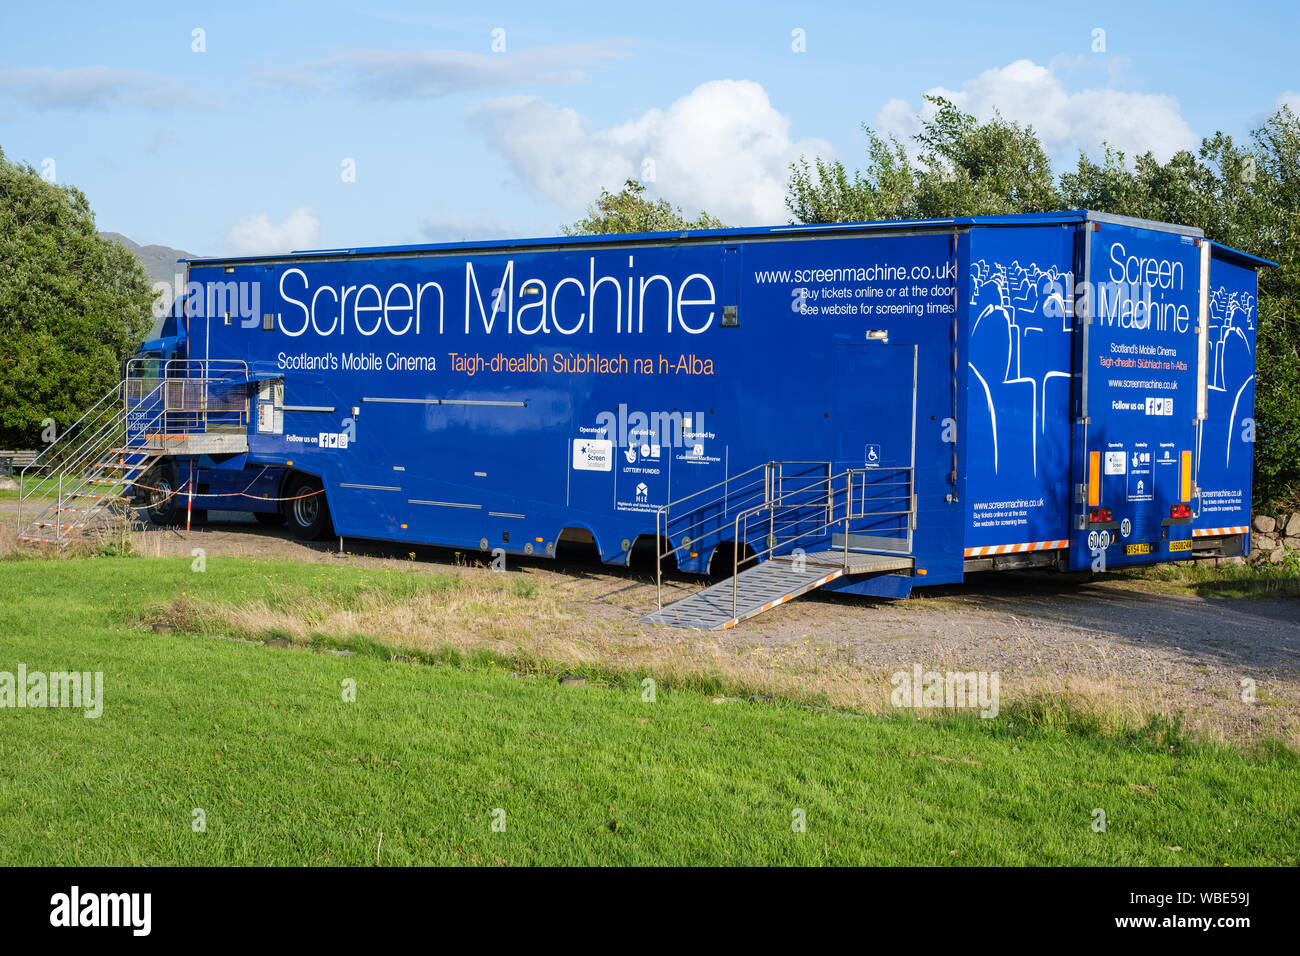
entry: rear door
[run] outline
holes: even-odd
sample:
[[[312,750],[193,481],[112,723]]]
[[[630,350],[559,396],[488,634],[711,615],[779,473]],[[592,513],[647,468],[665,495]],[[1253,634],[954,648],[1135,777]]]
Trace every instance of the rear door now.
[[[1083,273],[1087,280],[1075,305],[1081,324],[1076,346],[1072,481],[1075,489],[1070,558],[1072,568],[1102,567],[1190,557],[1194,464],[1198,409],[1197,394],[1198,352],[1203,273],[1208,273],[1201,241],[1193,235],[1112,221],[1088,221],[1083,236]]]

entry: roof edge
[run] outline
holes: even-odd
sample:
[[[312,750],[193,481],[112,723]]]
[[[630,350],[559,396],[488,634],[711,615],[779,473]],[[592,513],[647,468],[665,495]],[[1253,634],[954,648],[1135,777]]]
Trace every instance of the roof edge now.
[[[835,232],[867,232],[906,229],[963,229],[972,227],[1064,224],[1094,221],[1203,238],[1205,233],[1199,228],[1089,210],[924,219],[833,223],[793,223],[774,226],[550,237],[331,248],[247,256],[219,256],[180,258],[177,262],[201,265],[224,265],[361,256],[402,255],[464,251],[486,252],[548,247],[662,242],[676,240],[699,241],[824,234]],[[1273,266],[1277,264],[1216,243],[1216,248],[1227,250],[1244,261]]]

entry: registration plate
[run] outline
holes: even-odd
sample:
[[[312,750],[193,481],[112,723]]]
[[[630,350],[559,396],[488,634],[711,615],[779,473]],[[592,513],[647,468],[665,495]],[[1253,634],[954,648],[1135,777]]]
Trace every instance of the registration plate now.
[[[1171,552],[1176,551],[1191,551],[1193,544],[1192,540],[1188,539],[1186,540],[1177,540],[1169,542],[1169,549]]]
[[[1152,553],[1152,547],[1150,543],[1134,543],[1125,546],[1125,555],[1144,555]]]

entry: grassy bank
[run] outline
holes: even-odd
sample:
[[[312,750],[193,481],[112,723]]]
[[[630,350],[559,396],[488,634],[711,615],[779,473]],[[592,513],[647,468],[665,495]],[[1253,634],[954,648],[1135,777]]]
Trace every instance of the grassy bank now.
[[[1300,556],[1292,551],[1280,565],[1261,562],[1223,565],[1217,568],[1207,561],[1164,563],[1128,573],[1131,578],[1140,585],[1168,593],[1183,593],[1212,598],[1248,598],[1252,597],[1290,599],[1300,598]]]
[[[726,682],[662,680],[649,703],[636,668],[599,673],[585,686],[560,685],[545,658],[505,663],[483,648],[393,655],[367,636],[327,638],[273,624],[263,646],[190,633],[220,604],[357,617],[427,599],[505,630],[526,620],[544,596],[517,582],[486,585],[458,577],[225,559],[201,575],[182,559],[106,559],[4,562],[0,579],[0,670],[102,670],[104,715],[91,720],[72,710],[1,709],[0,863],[516,864],[539,863],[1170,863],[1295,865],[1296,758],[1280,749],[1252,754],[1189,743],[1170,725],[1119,735],[1067,715],[1010,708],[995,720],[860,717],[788,703],[733,700]],[[194,833],[195,809],[202,810],[207,832]],[[1105,812],[1106,832],[1093,832],[1098,809]],[[355,681],[355,703],[343,696]]]

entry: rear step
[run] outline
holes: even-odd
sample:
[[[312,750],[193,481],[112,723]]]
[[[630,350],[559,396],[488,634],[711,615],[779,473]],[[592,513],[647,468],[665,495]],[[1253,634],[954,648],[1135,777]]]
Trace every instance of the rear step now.
[[[838,551],[824,551],[804,555],[802,566],[798,568],[788,556],[775,557],[742,571],[735,579],[727,579],[643,617],[642,622],[705,630],[726,629],[843,576],[876,575],[913,569],[912,556]]]

